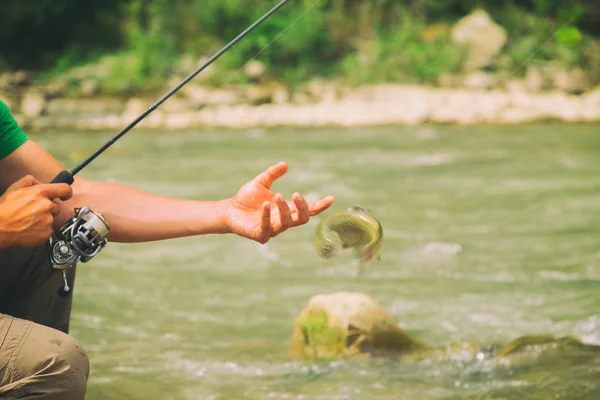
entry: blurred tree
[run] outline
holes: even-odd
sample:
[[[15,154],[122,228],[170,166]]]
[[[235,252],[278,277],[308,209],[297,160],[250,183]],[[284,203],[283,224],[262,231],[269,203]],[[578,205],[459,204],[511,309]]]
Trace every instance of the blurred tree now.
[[[236,69],[278,37],[260,57],[270,73],[292,79],[300,79],[313,73],[324,74],[345,64],[361,67],[379,62],[389,70],[374,75],[416,74],[425,79],[457,63],[443,61],[448,58],[445,52],[453,52],[446,40],[424,43],[422,31],[432,24],[445,28],[477,7],[483,8],[510,33],[507,45],[508,57],[517,60],[531,55],[532,51],[553,35],[555,43],[536,54],[545,60],[569,54],[569,59],[580,60],[583,53],[593,54],[595,47],[589,44],[589,34],[600,35],[600,0],[386,0],[296,0],[290,2],[272,18],[267,20],[219,62],[224,69]],[[15,67],[43,70],[50,66],[55,74],[114,50],[141,61],[132,71],[142,85],[148,79],[160,80],[171,71],[173,63],[184,54],[200,57],[212,54],[275,4],[278,0],[2,0],[3,11],[0,17],[0,59]],[[597,58],[587,56],[586,63],[593,64]],[[302,22],[293,24],[302,15]]]
[[[53,63],[60,53],[70,48],[76,51],[85,52],[101,49],[113,48],[121,44],[121,4],[128,0],[3,0],[0,18],[0,53],[6,62],[14,66],[33,68],[42,68]]]

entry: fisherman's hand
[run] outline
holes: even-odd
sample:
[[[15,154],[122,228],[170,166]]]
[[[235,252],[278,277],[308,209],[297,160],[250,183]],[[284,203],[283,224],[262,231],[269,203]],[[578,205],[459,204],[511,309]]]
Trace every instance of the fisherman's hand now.
[[[72,187],[66,184],[42,184],[32,176],[28,175],[11,185],[0,198],[0,247],[35,247],[43,244],[51,237],[54,219],[60,212],[60,208],[55,199],[68,200],[72,195]]]
[[[298,193],[294,193],[291,201],[286,201],[280,193],[275,194],[270,188],[273,182],[285,174],[288,168],[287,162],[280,162],[260,174],[251,181],[244,185],[231,200],[225,211],[225,218],[228,228],[231,232],[264,244],[274,237],[291,227],[299,226],[308,222],[311,216],[315,216],[328,208],[334,201],[333,197],[329,196],[310,204]]]

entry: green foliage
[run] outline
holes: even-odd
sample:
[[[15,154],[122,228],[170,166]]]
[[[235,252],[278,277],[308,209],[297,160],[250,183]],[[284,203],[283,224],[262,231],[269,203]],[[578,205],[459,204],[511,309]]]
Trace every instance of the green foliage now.
[[[305,339],[305,352],[310,354],[313,359],[324,359],[335,358],[344,353],[346,335],[344,331],[339,328],[329,326],[328,319],[328,315],[324,312],[311,312],[301,316],[298,322],[300,328]]]
[[[428,33],[432,26],[449,26],[476,7],[484,7],[509,35],[504,54],[491,69],[516,71],[525,64],[553,61],[563,65],[593,68],[597,60],[594,35],[600,33],[600,0],[511,0],[504,2],[488,0],[304,0],[290,2],[219,59],[209,84],[243,83],[247,80],[240,71],[244,64],[255,57],[266,65],[267,78],[282,80],[291,85],[303,82],[315,76],[337,76],[353,83],[382,82],[433,82],[441,74],[459,71],[465,51],[451,42],[447,31],[432,37]],[[73,0],[38,0],[32,1],[4,0],[11,12],[3,15],[0,25],[0,59],[14,67],[39,68],[47,79],[82,65],[102,65],[97,76],[106,91],[151,89],[159,87],[176,72],[174,67],[181,56],[192,54],[197,61],[212,55],[272,7],[277,2],[262,0],[91,0],[85,2]]]
[[[99,50],[107,51],[121,46],[121,33],[120,22],[124,18],[121,5],[128,0],[32,0],[28,1],[16,0],[3,0],[0,15],[0,58],[13,67],[44,68],[55,63],[66,52],[83,58],[92,52]]]
[[[445,34],[429,39],[423,39],[425,24],[406,17],[401,25],[401,29],[383,33],[373,40],[364,52],[353,52],[343,60],[341,67],[342,72],[352,82],[358,84],[370,82],[406,82],[427,83],[436,79],[443,72],[458,72],[464,55],[464,49],[452,44],[449,37]]]
[[[559,45],[562,45],[570,48],[574,48],[581,43],[582,37],[581,32],[574,26],[567,25],[559,28],[554,35],[556,40]]]

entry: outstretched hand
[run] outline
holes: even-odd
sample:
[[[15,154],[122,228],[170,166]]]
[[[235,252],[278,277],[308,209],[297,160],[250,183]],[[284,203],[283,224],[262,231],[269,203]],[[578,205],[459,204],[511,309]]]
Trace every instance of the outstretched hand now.
[[[299,226],[307,223],[311,217],[317,215],[328,208],[334,201],[333,196],[328,196],[316,202],[310,204],[298,193],[294,193],[291,201],[285,199],[282,194],[271,192],[271,184],[287,172],[288,166],[284,161],[270,167],[242,187],[231,200],[225,212],[226,224],[231,232],[264,244],[277,235],[291,227]]]

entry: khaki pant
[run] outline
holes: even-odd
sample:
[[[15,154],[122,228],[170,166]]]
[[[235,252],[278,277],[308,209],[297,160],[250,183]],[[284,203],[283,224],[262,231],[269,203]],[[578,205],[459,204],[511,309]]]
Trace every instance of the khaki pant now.
[[[63,290],[62,272],[51,269],[46,246],[33,249],[18,249],[0,250],[0,399],[73,400],[84,400],[90,366],[87,355],[83,347],[75,339],[68,335],[75,272],[75,268],[68,269],[67,278],[71,291],[66,294]]]

